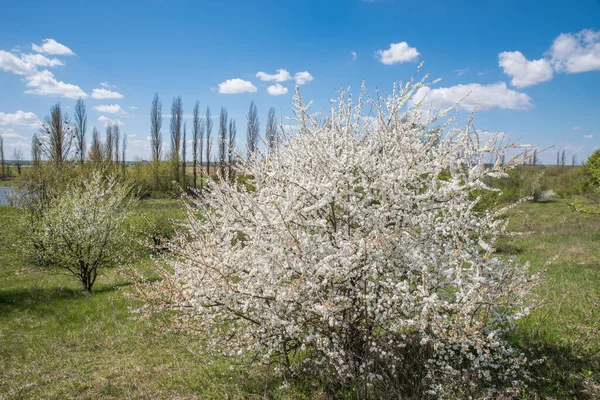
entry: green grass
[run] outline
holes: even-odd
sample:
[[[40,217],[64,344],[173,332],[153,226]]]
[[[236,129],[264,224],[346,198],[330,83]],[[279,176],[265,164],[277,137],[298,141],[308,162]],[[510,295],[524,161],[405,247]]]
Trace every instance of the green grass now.
[[[11,180],[0,180],[0,187],[13,187],[17,186],[20,182],[19,180],[13,179]]]
[[[140,304],[124,295],[132,284],[114,271],[99,278],[92,295],[85,294],[75,280],[69,276],[48,274],[29,265],[14,247],[14,227],[19,217],[19,210],[10,207],[0,206],[0,319],[0,399],[27,398],[162,398],[189,397],[199,395],[203,398],[258,398],[264,394],[265,378],[260,374],[252,374],[245,368],[229,369],[230,361],[207,358],[193,337],[179,333],[160,333],[158,318],[144,320],[130,311]],[[136,212],[153,210],[172,215],[181,214],[174,201],[153,201],[143,202]],[[145,270],[149,259],[140,259],[136,266]],[[268,382],[268,389],[276,392],[275,382]]]
[[[502,252],[514,255],[522,262],[530,261],[533,271],[542,268],[546,262],[556,257],[555,261],[546,268],[543,284],[536,291],[536,298],[543,304],[527,318],[523,320],[511,336],[511,341],[523,348],[534,358],[546,357],[546,361],[534,369],[538,378],[531,386],[530,393],[553,398],[600,398],[600,303],[600,216],[591,216],[570,211],[568,205],[562,202],[551,203],[523,204],[511,213],[510,230],[521,232],[525,235],[502,240],[497,247]]]
[[[186,334],[160,331],[161,318],[142,319],[130,311],[140,304],[123,295],[131,289],[131,282],[114,271],[100,277],[92,295],[84,294],[75,280],[68,276],[52,275],[36,269],[23,258],[15,247],[14,227],[19,217],[19,209],[0,207],[0,399],[25,398],[304,398],[325,397],[320,388],[309,382],[293,382],[290,391],[279,391],[281,381],[268,375],[265,367],[240,367],[231,372],[230,360],[210,358],[195,338]],[[520,324],[509,339],[534,358],[545,356],[547,361],[535,368],[536,380],[530,386],[526,395],[531,398],[598,398],[600,394],[600,336],[593,329],[600,313],[593,308],[600,295],[600,217],[574,213],[562,202],[538,204],[524,203],[511,212],[510,230],[527,234],[503,239],[498,245],[499,253],[505,256],[515,256],[523,262],[530,261],[534,271],[555,255],[559,258],[547,268],[545,282],[536,291],[536,297],[545,303]],[[140,203],[130,219],[131,228],[138,228],[143,214],[179,219],[184,216],[177,202],[170,200],[148,200]],[[147,272],[149,263],[147,252],[140,252],[134,267]]]

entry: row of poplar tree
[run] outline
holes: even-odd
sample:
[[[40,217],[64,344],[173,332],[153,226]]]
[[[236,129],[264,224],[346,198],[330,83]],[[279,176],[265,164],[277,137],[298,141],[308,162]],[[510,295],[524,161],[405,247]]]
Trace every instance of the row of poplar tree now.
[[[186,172],[188,161],[192,163],[193,179],[191,183],[193,187],[202,189],[203,176],[215,175],[221,178],[233,178],[233,166],[241,157],[236,148],[237,128],[235,119],[229,119],[226,108],[221,108],[216,140],[213,140],[213,118],[209,106],[201,116],[199,101],[194,104],[191,132],[191,160],[188,160],[187,146],[188,140],[187,125],[184,119],[182,100],[180,96],[173,98],[170,119],[170,148],[167,154],[163,154],[163,141],[162,128],[163,122],[162,103],[157,92],[152,102],[150,113],[150,128],[151,158],[156,186],[159,181],[159,163],[166,161],[170,166],[171,180],[179,183],[186,188],[189,183]],[[64,114],[60,104],[53,105],[38,134],[34,134],[32,141],[32,161],[35,166],[43,160],[59,163],[73,159],[81,163],[86,162],[120,164],[125,171],[126,161],[127,136],[115,121],[107,124],[104,142],[100,139],[100,132],[93,126],[91,144],[87,146],[87,114],[84,101],[80,99],[76,103],[73,121]],[[246,145],[248,158],[255,157],[259,149],[260,129],[256,104],[252,100],[247,116]],[[267,124],[264,140],[268,149],[273,149],[279,141],[279,131],[275,116],[275,110],[272,106],[268,113]],[[215,152],[214,143],[218,147]]]

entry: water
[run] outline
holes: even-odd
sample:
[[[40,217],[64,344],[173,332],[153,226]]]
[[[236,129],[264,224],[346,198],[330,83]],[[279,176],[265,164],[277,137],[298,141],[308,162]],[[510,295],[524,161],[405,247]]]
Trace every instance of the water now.
[[[10,205],[9,197],[11,196],[13,192],[12,188],[8,187],[0,187],[0,205]]]

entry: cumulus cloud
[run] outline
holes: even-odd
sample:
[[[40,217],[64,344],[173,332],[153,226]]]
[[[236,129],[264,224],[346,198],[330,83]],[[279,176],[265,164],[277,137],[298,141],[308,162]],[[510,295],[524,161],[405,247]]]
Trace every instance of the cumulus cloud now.
[[[12,154],[13,150],[18,149],[22,150],[25,154],[29,154],[30,145],[30,141],[25,137],[17,133],[12,129],[0,129],[0,134],[4,141],[4,149],[6,158],[10,159]]]
[[[59,96],[73,99],[86,98],[87,95],[79,86],[56,80],[52,72],[44,70],[28,76],[24,78],[27,87],[32,88],[25,91],[25,93],[29,93],[47,96]]]
[[[600,70],[600,31],[595,31],[588,29],[575,33],[560,34],[554,41],[548,53],[555,70],[559,72],[576,73],[591,71],[596,70]]]
[[[27,138],[17,133],[12,129],[7,129],[5,130],[0,130],[0,134],[3,138],[4,139],[8,141],[17,140],[27,140]]]
[[[379,57],[379,61],[384,64],[388,65],[407,62],[414,61],[418,58],[419,54],[416,48],[410,46],[405,42],[401,42],[397,43],[391,43],[389,49],[385,50],[380,50],[375,53]]]
[[[60,59],[54,58],[50,59],[40,54],[22,54],[21,59],[25,62],[31,65],[36,66],[50,67],[57,66],[63,66],[64,64]]]
[[[284,69],[277,69],[277,73],[275,74],[269,74],[261,71],[256,74],[256,77],[263,81],[274,82],[283,82],[291,80],[292,78],[291,74],[286,70]]]
[[[105,88],[116,88],[116,85],[108,83],[109,82],[101,82],[100,85]]]
[[[124,125],[125,124],[121,121],[117,119],[112,119],[103,115],[99,117],[98,116],[98,121],[102,122],[105,125],[103,126],[107,126],[110,124],[116,124],[120,126]]]
[[[307,71],[302,71],[304,72],[299,72],[294,75],[294,79],[297,85],[303,85],[309,82],[314,80],[314,77]]]
[[[23,59],[12,53],[0,50],[0,68],[4,71],[9,72],[20,75],[26,75],[34,73],[36,70],[34,65],[23,60]]]
[[[521,52],[517,51],[511,52],[503,52],[499,54],[499,66],[503,68],[504,73],[513,78],[510,85],[521,88],[526,87],[550,80],[554,77],[551,65],[549,61],[545,59],[540,59],[531,61],[527,60]]]
[[[4,71],[24,76],[23,80],[28,88],[25,92],[34,94],[52,96],[60,96],[70,98],[84,98],[88,96],[79,86],[63,82],[56,79],[53,73],[46,69],[40,71],[37,67],[51,67],[65,65],[61,60],[54,58],[48,58],[41,54],[17,54],[0,50],[0,69]],[[70,49],[50,39],[46,39],[41,47],[34,45],[34,50],[50,54],[63,54],[61,55],[73,54]],[[64,50],[59,46],[62,46],[70,52]]]
[[[39,66],[47,67],[60,66],[65,65],[62,61],[55,58],[50,59],[40,54],[22,54],[19,56],[15,54],[0,50],[0,69],[20,75],[29,75],[37,72],[36,67]]]
[[[94,88],[91,97],[95,99],[120,99],[124,97],[122,94],[117,92],[102,88]]]
[[[591,135],[583,135],[583,138],[587,139],[591,139],[595,136]]]
[[[493,108],[498,108],[516,110],[525,110],[532,107],[531,98],[526,94],[509,89],[505,83],[500,82],[495,84],[483,85],[476,83],[433,89],[429,87],[422,87],[416,93],[412,101],[413,105],[418,102],[423,101],[423,104],[431,104],[437,108],[447,108],[459,102],[458,106],[463,109],[471,111],[476,107],[480,110],[489,110]]]
[[[41,47],[32,43],[32,50],[39,53],[43,53],[53,55],[76,55],[71,49],[64,45],[57,42],[53,39],[47,39],[43,39]]]
[[[94,106],[93,109],[103,113],[116,114],[121,115],[125,115],[128,113],[123,109],[122,109],[120,105],[116,104],[111,104],[113,105],[102,105]]]
[[[219,93],[224,94],[239,94],[248,92],[249,93],[253,93],[257,91],[257,89],[251,82],[243,80],[238,78],[233,78],[235,79],[230,79],[223,82],[219,84]]]
[[[41,124],[41,123],[37,116],[32,112],[26,112],[19,110],[15,113],[6,113],[0,112],[0,126],[22,125],[29,126],[37,126]]]
[[[600,32],[587,29],[576,33],[563,33],[554,40],[550,48],[541,59],[530,61],[519,51],[503,52],[499,54],[499,64],[507,75],[512,77],[511,85],[522,88],[552,79],[554,72],[577,73],[600,70]]]
[[[277,84],[272,85],[267,88],[267,91],[270,95],[275,96],[283,95],[288,93],[288,88],[281,85],[282,84],[277,83]]]

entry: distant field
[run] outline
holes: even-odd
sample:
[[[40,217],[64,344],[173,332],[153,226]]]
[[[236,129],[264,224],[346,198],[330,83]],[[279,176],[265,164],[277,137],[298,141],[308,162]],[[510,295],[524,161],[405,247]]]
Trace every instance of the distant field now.
[[[0,187],[13,187],[18,185],[20,181],[16,180],[0,180]]]
[[[16,209],[0,206],[0,350],[0,399],[31,398],[325,398],[315,382],[293,382],[289,390],[278,389],[283,382],[271,377],[263,367],[229,369],[230,360],[209,359],[192,336],[175,333],[157,333],[161,320],[139,321],[130,309],[137,303],[123,296],[131,283],[114,272],[100,278],[93,295],[84,295],[75,281],[66,276],[50,275],[38,271],[16,251],[14,229],[20,212]],[[528,398],[598,398],[600,394],[600,349],[598,300],[600,296],[600,217],[573,213],[563,202],[523,204],[513,211],[509,229],[526,234],[504,239],[498,244],[500,254],[531,262],[534,270],[555,255],[559,258],[548,268],[546,281],[536,294],[545,304],[521,323],[510,339],[524,348],[534,357],[546,356],[548,360],[535,371],[539,378],[529,387]],[[177,202],[170,200],[150,200],[142,202],[136,213],[138,218],[143,211],[178,218],[183,216]],[[148,274],[150,260],[145,252],[139,251],[134,266]],[[135,227],[138,219],[134,216],[131,223]]]

